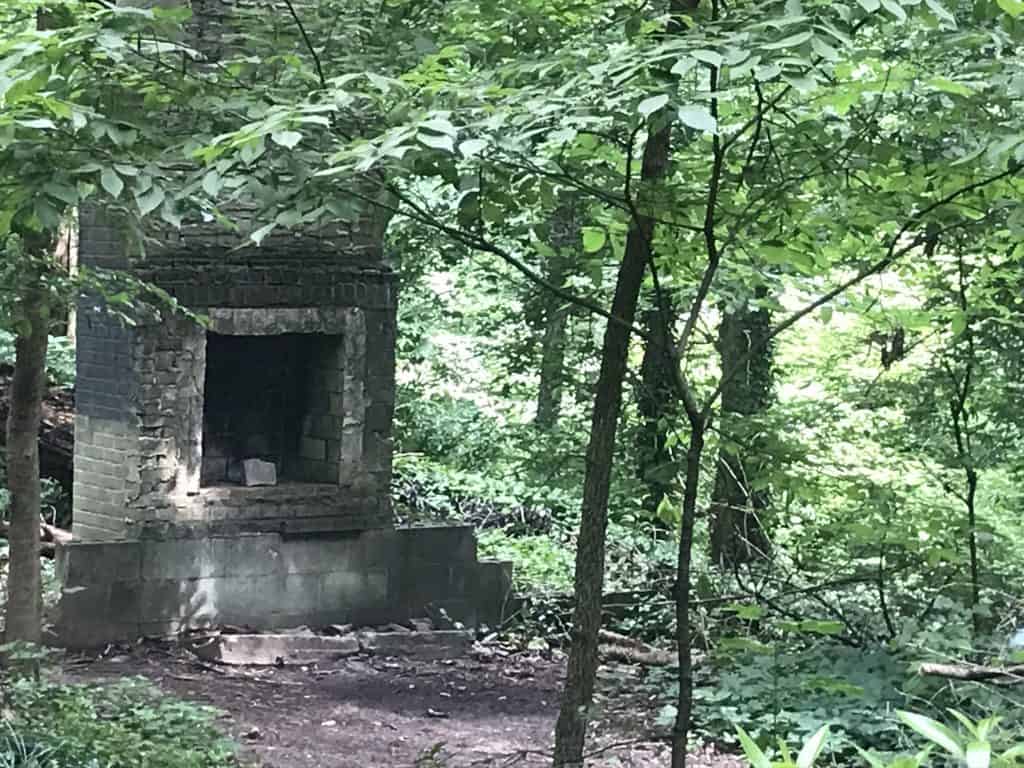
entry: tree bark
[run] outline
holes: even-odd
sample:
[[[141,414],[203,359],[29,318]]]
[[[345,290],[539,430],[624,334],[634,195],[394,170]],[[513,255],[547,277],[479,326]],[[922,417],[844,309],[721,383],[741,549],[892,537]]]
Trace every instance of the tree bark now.
[[[676,717],[673,728],[671,768],[686,768],[688,741],[692,711],[692,696],[693,686],[690,615],[691,589],[690,579],[693,541],[702,458],[708,421],[702,416],[691,415],[690,421],[691,431],[688,446],[677,565],[676,636],[679,669],[678,676],[679,685]]]
[[[568,314],[569,307],[552,295],[546,308],[544,334],[542,340],[542,354],[535,424],[542,430],[549,430],[556,426],[560,415]],[[561,284],[565,274],[560,264],[555,264],[548,273],[548,279],[554,284]]]
[[[678,397],[671,365],[671,357],[666,355],[665,350],[673,348],[675,343],[670,327],[666,333],[660,310],[652,310],[644,314],[644,327],[651,336],[644,348],[637,402],[641,423],[638,439],[637,470],[639,478],[647,487],[648,491],[643,504],[650,514],[655,515],[664,499],[677,487],[675,463],[667,447],[670,421],[677,415]],[[664,309],[671,317],[676,316],[671,303],[666,299],[669,306]]]
[[[654,223],[647,215],[639,214],[630,229],[623,258],[618,271],[611,313],[622,322],[608,322],[603,339],[602,360],[594,404],[586,462],[580,530],[577,546],[575,577],[575,601],[567,675],[555,734],[554,767],[582,765],[584,744],[598,661],[598,633],[600,628],[605,559],[605,547],[610,479],[630,337],[640,290],[649,259]],[[645,183],[663,179],[669,159],[671,130],[670,123],[651,134],[644,149],[641,178]]]
[[[569,307],[558,297],[550,294],[545,297],[546,303],[544,310],[544,330],[541,345],[541,358],[535,424],[540,429],[546,431],[556,426],[560,415],[563,387],[566,335],[569,313]],[[545,277],[552,285],[562,285],[566,275],[565,262],[560,254],[550,259]]]
[[[771,319],[769,311],[746,304],[735,311],[722,313],[718,343],[723,378],[727,382],[722,389],[721,412],[722,443],[720,447],[710,513],[711,523],[710,545],[712,562],[727,567],[766,558],[771,549],[763,524],[763,513],[769,501],[768,491],[755,488],[765,471],[752,418],[764,413],[770,405],[772,392],[772,349],[768,337],[771,331]],[[743,367],[736,375],[732,375],[739,365]]]
[[[556,426],[560,415],[563,388],[568,321],[571,307],[563,300],[548,291],[544,296],[543,317],[544,329],[541,347],[541,360],[535,425],[542,430],[548,430]],[[545,278],[551,285],[561,287],[567,277],[569,266],[581,247],[581,228],[575,199],[568,197],[552,214],[550,224],[550,244],[555,254],[547,259]]]
[[[31,292],[24,296],[24,319],[27,325],[15,340],[16,355],[7,425],[7,464],[10,507],[9,541],[10,555],[5,642],[21,641],[38,643],[41,635],[40,518],[40,489],[38,432],[41,415],[41,404],[46,381],[46,356],[48,341],[48,326],[42,292]]]

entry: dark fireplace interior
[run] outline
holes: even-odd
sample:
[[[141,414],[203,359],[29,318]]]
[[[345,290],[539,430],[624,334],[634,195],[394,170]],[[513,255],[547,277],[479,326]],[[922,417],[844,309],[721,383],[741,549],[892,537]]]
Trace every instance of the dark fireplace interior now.
[[[332,405],[340,401],[341,383],[339,359],[342,337],[311,334],[286,334],[266,336],[239,336],[208,333],[204,398],[201,485],[208,486],[240,483],[242,462],[247,459],[261,459],[276,464],[278,482],[333,481],[328,462],[328,438],[336,427],[340,441],[340,423],[331,421]],[[314,438],[324,431],[323,439]]]

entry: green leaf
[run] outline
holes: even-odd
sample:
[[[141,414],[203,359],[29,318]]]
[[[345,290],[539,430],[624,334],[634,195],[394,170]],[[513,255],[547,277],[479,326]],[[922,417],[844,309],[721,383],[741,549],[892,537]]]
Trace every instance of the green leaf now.
[[[736,650],[753,653],[762,654],[769,654],[775,652],[775,645],[763,643],[755,639],[747,637],[722,637],[719,642],[719,647],[723,650]]]
[[[936,89],[948,93],[964,96],[970,96],[974,94],[974,91],[966,85],[941,77],[936,77],[927,81],[927,84]]]
[[[903,22],[907,20],[907,16],[900,3],[895,0],[880,0],[882,6],[894,17],[899,21]]]
[[[250,238],[258,247],[268,234],[277,226],[276,222],[272,222],[259,228],[250,234]]]
[[[814,634],[833,636],[841,634],[845,628],[842,622],[837,621],[819,620],[812,620],[810,619],[799,622],[799,631]]]
[[[488,141],[481,139],[469,139],[459,143],[459,151],[462,156],[467,159],[476,155],[483,151],[488,145]]]
[[[951,330],[954,336],[959,336],[966,330],[967,324],[967,319],[966,314],[962,311],[957,311],[953,316],[951,323]]]
[[[51,230],[57,229],[61,222],[61,214],[56,207],[51,204],[48,199],[40,197],[36,199],[33,208],[35,214],[44,228]]]
[[[812,768],[824,745],[828,734],[829,729],[829,725],[824,725],[806,742],[797,757],[796,764],[796,768]]]
[[[223,180],[219,173],[214,169],[212,169],[204,175],[202,182],[203,191],[212,198],[217,196],[223,186]]]
[[[1018,744],[1005,751],[998,756],[998,761],[1005,765],[1011,765],[1015,762],[1024,759],[1024,744]]]
[[[693,70],[696,65],[696,60],[689,56],[684,56],[678,59],[669,72],[677,77],[681,77]]]
[[[858,4],[869,14],[877,11],[880,7],[880,0],[857,0]]]
[[[16,124],[27,128],[44,130],[55,129],[56,125],[51,120],[44,118],[35,119],[15,120]]]
[[[646,118],[664,107],[668,104],[669,98],[668,94],[660,94],[646,98],[638,104],[638,111],[642,116]]]
[[[748,760],[753,768],[772,768],[771,762],[760,748],[747,733],[743,728],[737,726],[736,728],[739,739],[744,752]]]
[[[108,125],[105,130],[107,134],[116,145],[121,146],[129,146],[133,144],[137,137],[137,131],[129,127],[124,127],[113,125]]]
[[[594,253],[600,250],[605,244],[607,237],[605,230],[601,228],[593,227],[583,227],[582,232],[583,248],[585,253]]]
[[[1020,0],[996,0],[999,7],[1013,18],[1019,17],[1024,11],[1024,1]]]
[[[783,79],[800,92],[805,93],[812,91],[817,86],[817,82],[811,76],[793,75],[784,75]]]
[[[285,130],[271,133],[271,140],[275,143],[288,149],[292,149],[302,140],[303,136],[300,132],[289,130]]]
[[[713,67],[721,67],[723,60],[722,55],[714,51],[705,49],[697,49],[690,52],[691,56],[699,61],[706,63]]]
[[[776,50],[795,47],[802,45],[808,41],[813,37],[813,32],[809,31],[798,33],[775,42],[766,44],[761,47],[767,50]]]
[[[153,186],[148,191],[143,194],[135,196],[142,216],[147,215],[163,203],[165,196],[164,190],[158,186]]]
[[[161,219],[177,229],[180,229],[182,222],[182,218],[177,212],[174,207],[172,200],[167,199],[161,209]]]
[[[455,152],[454,142],[451,136],[419,132],[416,138],[424,145],[434,149],[439,149],[451,154]]]
[[[424,128],[430,131],[454,137],[458,135],[458,130],[451,122],[446,119],[438,117],[434,117],[420,123],[419,127]]]
[[[240,159],[247,165],[250,165],[263,155],[265,151],[266,145],[263,137],[257,137],[255,138],[246,140],[242,145],[239,154]]]
[[[897,715],[906,725],[925,738],[941,747],[954,756],[963,760],[966,756],[955,734],[948,728],[939,722],[920,714],[903,711],[897,711]]]
[[[50,182],[43,185],[43,191],[50,196],[67,204],[72,206],[78,204],[79,198],[77,189],[73,186],[66,184],[59,184],[54,182]]]
[[[678,109],[678,117],[684,124],[695,129],[709,133],[714,133],[717,129],[717,122],[708,109],[704,107],[693,105],[688,105]]]
[[[180,24],[191,19],[193,14],[191,9],[186,6],[168,8],[157,6],[151,10],[154,18],[168,21],[175,24]]]
[[[811,41],[812,50],[824,60],[830,62],[836,62],[840,57],[839,52],[832,46],[827,43],[819,36],[814,36]]]
[[[955,27],[956,25],[956,18],[937,0],[925,0],[926,4],[935,16],[945,22]],[[1024,9],[1024,4],[1017,0],[1011,0],[1011,2],[1016,2]]]
[[[746,620],[755,620],[761,618],[764,614],[764,610],[761,606],[754,604],[731,604],[724,607],[728,610],[733,611],[738,618]]]
[[[104,168],[101,173],[100,180],[101,185],[106,192],[116,199],[124,188],[124,183],[115,171],[111,168]]]

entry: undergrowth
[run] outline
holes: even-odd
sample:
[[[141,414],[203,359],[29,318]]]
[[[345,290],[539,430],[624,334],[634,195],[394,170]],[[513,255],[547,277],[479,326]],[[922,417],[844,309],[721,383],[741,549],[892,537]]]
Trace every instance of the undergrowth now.
[[[73,387],[75,379],[75,350],[70,340],[64,336],[50,336],[47,354],[47,376],[51,385],[64,388]],[[13,365],[15,357],[14,336],[8,331],[0,329],[0,365]]]
[[[141,678],[128,678],[107,684],[67,684],[43,680],[33,675],[14,677],[9,675],[3,680],[2,719],[0,730],[0,768],[204,768],[218,768],[235,764],[234,745],[220,734],[214,723],[219,714],[216,710],[167,697]]]

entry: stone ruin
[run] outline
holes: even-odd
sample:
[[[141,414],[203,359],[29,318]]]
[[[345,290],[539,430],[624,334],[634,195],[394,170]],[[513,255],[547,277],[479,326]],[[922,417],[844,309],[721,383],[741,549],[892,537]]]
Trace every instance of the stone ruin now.
[[[56,634],[67,647],[89,647],[224,623],[258,628],[400,622],[434,611],[461,623],[494,622],[510,586],[508,564],[478,561],[473,529],[461,526],[395,528],[390,497],[392,466],[391,430],[395,396],[396,274],[384,261],[379,226],[326,234],[282,235],[257,246],[239,246],[240,236],[194,226],[161,238],[142,258],[110,217],[85,210],[79,225],[80,264],[126,271],[161,288],[206,320],[204,325],[172,313],[128,325],[89,300],[77,307],[77,370],[72,543],[59,549],[58,569],[63,589],[57,613]]]

